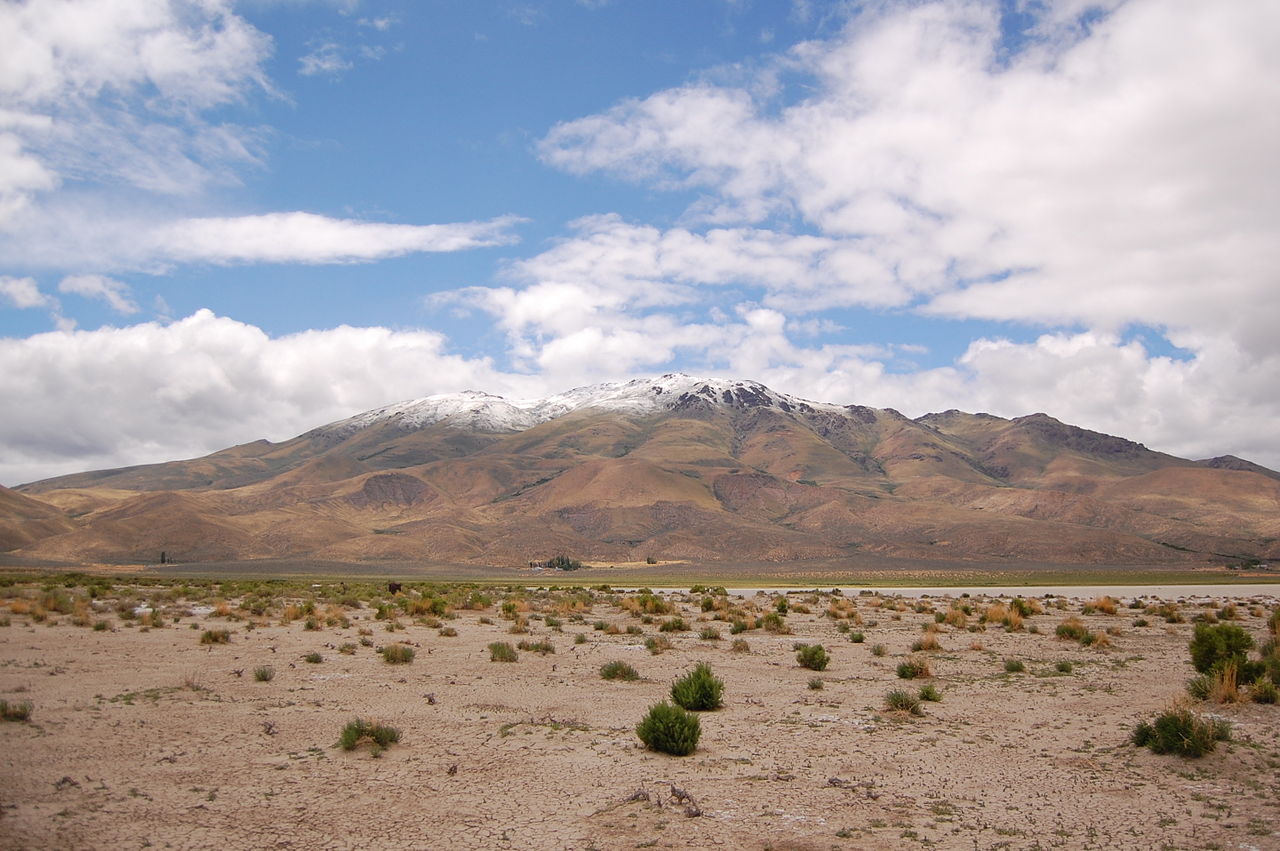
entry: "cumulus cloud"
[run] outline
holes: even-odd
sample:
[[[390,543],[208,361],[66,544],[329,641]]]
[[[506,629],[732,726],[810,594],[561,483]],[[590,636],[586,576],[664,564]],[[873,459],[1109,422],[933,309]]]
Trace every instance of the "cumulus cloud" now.
[[[14,308],[23,309],[51,306],[55,303],[51,298],[39,290],[36,280],[29,277],[18,278],[7,276],[0,276],[0,293]]]
[[[58,473],[193,456],[264,437],[277,440],[288,438],[318,425],[396,400],[471,388],[489,388],[518,395],[524,388],[519,377],[502,376],[484,359],[467,359],[447,353],[443,336],[435,332],[345,327],[273,337],[256,327],[203,311],[173,323],[148,323],[90,331],[52,332],[21,339],[0,339],[0,394],[9,410],[23,410],[23,417],[0,417],[0,445],[7,447],[0,465],[0,482],[9,485]]]
[[[60,282],[58,288],[60,292],[77,294],[88,298],[102,300],[115,311],[122,314],[133,314],[138,312],[139,307],[131,297],[128,285],[108,277],[97,275],[77,275],[63,278]]]
[[[1274,286],[1280,201],[1273,153],[1280,145],[1280,126],[1261,104],[1280,100],[1280,6],[1261,0],[1227,4],[1135,0],[1084,26],[1082,4],[1049,4],[1028,44],[1008,56],[996,3],[954,1],[919,4],[876,4],[852,20],[840,38],[801,45],[761,75],[799,74],[815,88],[800,102],[780,104],[760,78],[735,86],[699,82],[620,104],[607,112],[560,124],[541,143],[544,160],[574,173],[605,172],[649,184],[703,192],[688,214],[713,223],[800,224],[846,251],[850,261],[809,306],[840,305],[871,282],[885,303],[910,303],[933,315],[1117,328],[1138,322],[1179,331],[1198,328],[1236,337],[1257,356],[1278,350],[1269,319],[1280,310],[1280,287]]]

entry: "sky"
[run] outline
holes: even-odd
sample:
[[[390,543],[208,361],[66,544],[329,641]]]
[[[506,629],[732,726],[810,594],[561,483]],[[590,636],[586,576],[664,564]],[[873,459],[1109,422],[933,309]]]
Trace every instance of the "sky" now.
[[[8,0],[0,5],[0,483],[9,486],[65,473],[192,457],[260,438],[276,441],[389,402],[469,389],[531,399],[587,384],[672,372],[750,379],[811,400],[894,408],[912,417],[953,408],[1010,417],[1039,412],[1191,459],[1233,454],[1280,469],[1280,4],[1270,0],[866,0]]]

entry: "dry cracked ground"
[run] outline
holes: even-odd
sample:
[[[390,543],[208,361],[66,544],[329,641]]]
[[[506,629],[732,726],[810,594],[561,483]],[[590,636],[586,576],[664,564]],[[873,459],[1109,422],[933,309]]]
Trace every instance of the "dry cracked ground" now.
[[[1194,709],[1230,720],[1233,738],[1199,760],[1156,754],[1127,742],[1133,726],[1186,697],[1192,623],[1225,615],[1263,642],[1277,597],[1207,598],[1121,600],[1113,615],[1107,602],[1028,596],[1020,624],[1011,598],[789,594],[786,615],[763,622],[782,596],[594,591],[407,587],[391,598],[385,586],[152,582],[83,578],[10,580],[0,591],[0,697],[11,711],[30,705],[30,719],[0,722],[0,848],[746,848],[750,849],[979,848],[1280,848],[1280,707],[1248,701],[1196,703]],[[650,705],[668,696],[672,680],[704,661],[724,683],[724,708],[700,714],[702,737],[693,755],[676,757],[643,749],[634,730]],[[386,749],[337,747],[342,727],[357,716],[395,726],[402,736]],[[915,715],[886,709],[886,693],[929,684],[942,696]],[[549,642],[554,651],[520,650],[514,663],[490,661],[490,643]],[[823,644],[831,660],[821,673],[797,664],[796,643]],[[638,669],[636,681],[605,681],[599,668],[618,659]],[[1079,616],[1094,645],[1057,637],[1057,625]],[[897,666],[912,657],[927,660],[931,678],[901,680]],[[415,650],[411,663],[390,665],[378,651],[399,644]],[[689,629],[660,631],[675,616]]]

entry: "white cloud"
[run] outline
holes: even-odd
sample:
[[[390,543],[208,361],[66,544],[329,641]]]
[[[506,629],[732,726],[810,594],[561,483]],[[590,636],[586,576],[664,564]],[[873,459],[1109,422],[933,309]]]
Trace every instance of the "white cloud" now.
[[[18,278],[7,276],[0,276],[0,295],[7,299],[13,307],[21,309],[52,306],[56,303],[48,296],[40,291],[35,279],[28,277]]]
[[[102,300],[118,313],[127,314],[138,313],[139,307],[130,296],[130,288],[122,282],[100,275],[76,275],[66,277],[61,280],[58,287],[60,292],[77,294],[89,298]]]
[[[195,456],[256,438],[286,439],[318,425],[396,400],[471,388],[490,388],[520,396],[522,378],[499,375],[485,359],[470,360],[445,353],[443,336],[432,332],[343,327],[273,338],[258,328],[202,311],[171,324],[148,323],[90,331],[52,332],[21,339],[0,339],[0,395],[9,411],[23,411],[22,416],[0,417],[0,444],[7,448],[0,462],[0,482],[9,485],[62,472]]]
[[[838,241],[851,262],[822,284],[810,307],[847,303],[849,291],[870,286],[885,304],[916,302],[935,315],[1020,320],[1115,329],[1134,322],[1238,338],[1256,356],[1280,349],[1270,325],[1280,306],[1274,270],[1280,266],[1280,174],[1273,165],[1280,127],[1262,104],[1280,102],[1280,6],[1263,0],[1211,5],[1187,0],[1133,0],[1084,29],[1058,4],[1040,22],[1045,38],[1003,62],[996,4],[956,1],[918,4],[878,4],[851,22],[841,38],[802,45],[779,62],[785,72],[810,74],[816,88],[806,100],[777,107],[770,86],[691,84],[557,126],[541,144],[545,161],[575,173],[602,171],[660,186],[700,189],[706,194],[689,213],[720,224],[777,222],[795,216],[824,239]]]
[[[504,216],[491,221],[427,225],[406,225],[335,219],[303,212],[290,212],[228,218],[187,219],[157,230],[148,237],[152,244],[152,256],[176,261],[221,263],[271,262],[330,263],[366,261],[419,252],[447,252],[514,242],[509,228],[520,219]]]
[[[324,42],[313,46],[310,52],[299,58],[299,73],[305,76],[312,76],[320,74],[327,74],[336,75],[352,68],[354,64],[345,57],[343,48],[335,42]]]

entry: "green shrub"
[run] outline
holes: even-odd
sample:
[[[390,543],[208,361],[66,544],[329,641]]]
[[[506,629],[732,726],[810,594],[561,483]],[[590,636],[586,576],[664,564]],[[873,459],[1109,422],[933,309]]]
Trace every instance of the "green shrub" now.
[[[1253,702],[1261,704],[1276,704],[1280,698],[1280,688],[1273,682],[1269,679],[1257,678],[1250,688],[1250,698]]]
[[[210,629],[203,632],[200,639],[200,644],[225,644],[230,642],[231,638],[229,629],[218,629],[214,630]]]
[[[928,678],[932,676],[932,672],[928,660],[920,657],[911,657],[898,664],[896,671],[899,678],[906,679]]]
[[[693,711],[707,711],[716,709],[722,706],[723,681],[715,677],[709,665],[700,662],[693,670],[672,684],[671,693],[673,702],[682,708]]]
[[[1190,679],[1186,684],[1186,690],[1189,696],[1196,700],[1207,700],[1211,695],[1213,688],[1213,677],[1207,674],[1203,674]]]
[[[760,626],[766,631],[775,634],[790,634],[791,630],[787,625],[782,615],[777,612],[769,612],[760,621]]]
[[[1025,665],[1022,660],[1011,659],[1004,662],[1004,669],[1006,673],[1021,673],[1025,672]]]
[[[1070,616],[1055,628],[1055,633],[1057,637],[1070,640],[1081,641],[1088,634],[1088,630],[1080,619],[1074,616]]]
[[[796,650],[796,658],[798,663],[805,668],[817,671],[825,670],[830,660],[829,656],[822,645],[814,645],[800,644]]]
[[[313,651],[306,654],[303,658],[305,662],[312,664],[320,664],[323,660],[322,655],[318,652]]]
[[[533,652],[538,652],[540,655],[555,654],[555,646],[548,640],[543,639],[536,642],[526,640],[522,640],[516,645],[518,649]]]
[[[1072,673],[1073,669],[1073,663],[1068,660],[1062,660],[1057,662],[1055,666],[1056,671],[1060,673],[1067,674]]]
[[[1187,757],[1199,757],[1214,750],[1217,742],[1230,740],[1230,725],[1226,721],[1201,717],[1185,708],[1175,708],[1163,712],[1152,722],[1140,722],[1131,733],[1131,742],[1136,746],[1149,748],[1156,754],[1171,753]]]
[[[665,636],[647,637],[645,641],[645,646],[651,654],[658,655],[674,646],[670,640]]]
[[[735,638],[731,644],[730,648],[731,652],[738,653],[745,653],[750,652],[750,646],[747,640],[742,638]]]
[[[690,630],[687,622],[681,617],[676,616],[664,621],[659,627],[659,632],[676,632]]]
[[[255,668],[254,673],[254,680],[260,682],[269,682],[275,677],[275,670],[270,666],[260,666]]]
[[[393,644],[382,647],[381,654],[386,664],[407,664],[412,662],[416,654],[415,649],[407,645],[401,644]]]
[[[873,645],[870,650],[871,654],[876,657],[884,657],[887,653],[886,645],[877,643]]]
[[[853,643],[863,643],[865,640],[865,636],[863,632],[859,631],[851,631],[848,635],[849,640]]]
[[[648,749],[678,756],[683,756],[693,752],[700,737],[700,722],[695,714],[682,708],[663,701],[652,706],[646,716],[636,727],[636,734]]]
[[[892,711],[906,712],[917,716],[923,714],[920,704],[920,700],[914,695],[904,690],[891,690],[885,695],[886,707]]]
[[[493,642],[488,645],[488,649],[490,653],[490,661],[495,662],[516,662],[518,659],[518,654],[515,648],[509,642]]]
[[[613,680],[634,681],[640,678],[636,669],[627,663],[615,660],[604,664],[600,669],[600,677],[607,680]]]
[[[31,716],[33,708],[33,704],[29,701],[10,702],[6,700],[0,699],[0,720],[19,722],[24,722],[29,720]]]
[[[1213,624],[1197,623],[1194,629],[1194,634],[1189,646],[1192,664],[1199,673],[1207,673],[1232,661],[1236,662],[1238,667],[1242,668],[1247,659],[1248,650],[1253,647],[1253,639],[1243,628],[1235,624]]]
[[[813,677],[808,682],[808,688],[811,690],[822,690],[824,687],[824,681],[818,677]]]
[[[716,641],[722,639],[719,630],[714,627],[704,627],[701,631],[699,636],[701,640]]]
[[[400,740],[400,731],[393,727],[357,718],[346,724],[341,733],[339,743],[343,750],[352,750],[362,743],[369,743],[373,745],[376,753],[390,745]]]
[[[92,629],[95,631],[106,631],[110,629],[110,624],[105,620],[99,620],[94,623]]]
[[[578,645],[587,643],[588,639],[585,633],[576,633],[574,640],[574,644]]]
[[[918,695],[921,701],[938,702],[942,700],[941,692],[932,684],[926,684],[920,688]]]

